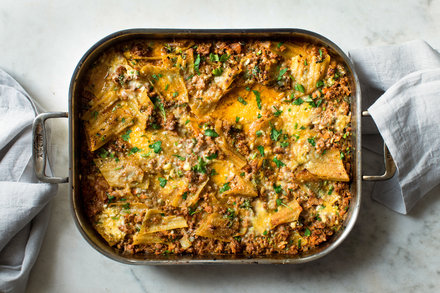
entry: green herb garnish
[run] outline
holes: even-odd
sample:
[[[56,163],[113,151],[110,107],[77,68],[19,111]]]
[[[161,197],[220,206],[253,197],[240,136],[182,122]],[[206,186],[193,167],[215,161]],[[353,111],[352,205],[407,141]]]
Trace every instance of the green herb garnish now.
[[[286,165],[276,157],[275,158],[274,156],[273,161],[279,169],[281,167],[284,166]]]
[[[257,148],[260,153],[263,158],[264,156],[264,147],[260,145],[257,147]]]
[[[161,147],[162,142],[161,141],[157,141],[154,143],[149,145],[149,147],[151,150],[152,148],[155,153],[159,153],[162,150]]]
[[[261,98],[260,93],[258,91],[254,90],[253,91],[254,95],[255,95],[258,108],[259,109],[261,110],[262,109]]]
[[[206,129],[204,133],[205,136],[213,137],[214,138],[220,136],[212,129]]]
[[[160,177],[157,179],[159,180],[159,184],[162,188],[166,186],[167,182],[168,181],[164,178]]]
[[[228,181],[227,183],[226,183],[219,189],[219,193],[222,193],[228,190],[230,190],[230,186]]]
[[[128,129],[125,134],[124,134],[121,136],[124,141],[128,141],[130,138],[130,133],[133,132],[129,129]]]

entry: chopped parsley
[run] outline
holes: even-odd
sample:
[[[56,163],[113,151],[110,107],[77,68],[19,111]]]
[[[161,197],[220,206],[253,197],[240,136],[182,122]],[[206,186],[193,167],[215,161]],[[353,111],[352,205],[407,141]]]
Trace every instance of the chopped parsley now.
[[[274,191],[278,194],[282,193],[283,190],[282,189],[281,185],[277,185],[274,183],[273,185]],[[277,205],[279,205],[278,203],[278,199],[277,201]]]
[[[207,156],[206,155],[206,159],[211,160],[218,158],[218,153],[217,152],[212,154],[211,154]]]
[[[279,42],[277,45],[278,50],[281,46],[282,46],[284,42]]]
[[[159,109],[164,118],[166,118],[166,114],[164,106],[162,102],[158,101],[156,104],[156,105]],[[174,94],[173,95],[174,97]]]
[[[322,58],[323,54],[321,49],[317,50],[319,51],[319,55],[321,59]]]
[[[280,110],[275,106],[272,107],[274,108],[276,112],[274,112],[274,116],[279,117],[283,112],[284,111]]]
[[[296,85],[295,83],[295,90],[296,90],[302,93],[305,93],[305,89],[304,89],[303,85],[297,83]]]
[[[304,236],[310,236],[311,235],[311,231],[307,228],[306,227],[304,234]]]
[[[296,105],[300,105],[304,103],[304,101],[300,98],[298,98],[292,102],[294,103],[292,104]]]
[[[102,158],[107,158],[109,154],[109,153],[106,149],[102,148],[100,151],[99,156]]]
[[[282,133],[282,129],[278,130],[280,131],[276,130],[276,129],[272,123],[271,125],[271,139],[274,141],[278,141],[278,140]]]
[[[263,233],[264,237],[265,236],[269,233],[268,232],[266,229]]]
[[[263,133],[261,130],[257,130],[259,131],[256,131],[256,135],[259,137],[260,137],[264,134]]]
[[[343,152],[340,152],[340,156],[341,160],[344,159],[345,156]]]
[[[140,151],[141,151],[143,150],[138,148],[138,147],[135,147],[131,148],[128,154],[129,155],[131,155]]]
[[[173,97],[174,98],[178,96],[178,92],[174,92],[172,95]]]
[[[157,179],[159,180],[159,184],[162,188],[166,186],[167,182],[168,181],[164,178],[160,177]]]
[[[278,81],[280,81],[281,80],[283,75],[287,72],[288,68],[283,68],[285,69],[280,69],[279,74],[277,80]]]
[[[197,54],[197,56],[194,62],[194,69],[199,76],[200,74],[199,68],[201,59],[200,54]]]
[[[124,134],[121,136],[124,141],[128,141],[130,138],[130,133],[133,132],[129,129],[128,129],[125,134]]]
[[[240,117],[238,116],[236,116],[236,120],[235,120],[237,124],[240,120]]]
[[[219,62],[219,58],[218,54],[215,54],[211,53],[210,52],[209,57],[212,62]]]
[[[225,62],[229,59],[230,55],[226,54],[222,54],[224,55],[221,55],[219,59],[220,61],[221,62]]]
[[[287,141],[283,142],[280,143],[281,147],[285,148],[289,146],[289,142],[285,142]]]
[[[187,159],[185,157],[175,154],[172,155],[177,158],[181,161],[185,161]]]
[[[262,109],[261,98],[260,92],[259,92],[255,90],[253,90],[254,95],[255,95],[258,108],[259,109],[261,110]]]
[[[99,113],[96,111],[94,111],[93,113],[93,117],[96,121],[97,118]]]
[[[310,144],[311,144],[314,148],[316,144],[315,139],[316,138],[312,137],[307,139]]]
[[[213,137],[214,138],[220,136],[212,129],[206,129],[204,133],[205,136]]]
[[[192,168],[194,172],[195,171],[201,173],[206,174],[207,172],[206,165],[208,164],[202,159],[204,158],[200,157],[198,159],[198,163]]]
[[[165,87],[165,91],[168,90],[169,86],[169,85],[168,83]]]
[[[264,153],[264,147],[260,145],[257,147],[257,148],[260,153],[263,158],[265,154]]]
[[[222,67],[217,67],[219,68],[216,68],[212,70],[212,74],[215,76],[220,76],[223,72],[223,71]]]
[[[219,193],[222,193],[231,189],[230,188],[229,182],[228,182],[226,183],[219,189]]]
[[[186,190],[182,195],[182,199],[186,200],[187,198],[188,193]]]
[[[316,86],[317,88],[322,87],[324,86],[324,82],[322,80],[318,80],[320,81],[317,81]]]
[[[275,158],[274,156],[273,161],[279,169],[281,167],[284,166],[286,165],[276,157]]]
[[[154,143],[149,145],[149,147],[151,150],[152,148],[155,153],[159,153],[162,149],[161,146],[162,142],[161,141],[157,141]]]
[[[247,103],[242,97],[238,97],[238,100],[241,104],[246,105],[247,105]]]
[[[190,121],[191,120],[187,119],[184,124],[187,125]]]

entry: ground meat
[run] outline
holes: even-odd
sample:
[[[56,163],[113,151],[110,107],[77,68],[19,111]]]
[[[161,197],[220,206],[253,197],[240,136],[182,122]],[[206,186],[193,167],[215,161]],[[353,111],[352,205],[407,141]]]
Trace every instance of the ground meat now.
[[[342,97],[346,97],[350,95],[351,93],[348,77],[342,77],[338,79],[337,79],[333,85],[331,87],[323,89],[324,97],[328,100]]]
[[[210,50],[210,49],[212,45],[211,43],[200,43],[197,47],[196,52],[202,55],[206,55],[209,54]]]
[[[164,127],[166,129],[172,131],[176,130],[177,123],[178,121],[174,115],[173,113],[168,113]]]
[[[147,44],[143,43],[136,43],[131,47],[130,51],[133,56],[143,57],[147,57],[150,51],[150,49]]]

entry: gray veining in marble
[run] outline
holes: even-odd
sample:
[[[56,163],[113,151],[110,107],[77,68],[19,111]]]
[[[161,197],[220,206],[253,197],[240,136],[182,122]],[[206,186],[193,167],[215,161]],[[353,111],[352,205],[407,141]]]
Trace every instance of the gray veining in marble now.
[[[409,0],[393,1],[374,0],[368,1],[235,1],[231,0],[217,1],[140,1],[88,1],[84,0],[54,1],[49,0],[29,1],[13,1],[1,0],[0,5],[0,66],[12,74],[45,109],[52,111],[67,110],[67,94],[70,77],[76,64],[82,55],[95,41],[116,30],[138,27],[203,28],[297,27],[315,31],[324,35],[346,50],[371,45],[394,44],[418,38],[425,39],[438,49],[440,45],[440,1]],[[369,186],[365,186],[363,201],[358,223],[348,238],[335,252],[316,262],[303,265],[277,266],[217,266],[151,267],[129,266],[113,262],[94,251],[82,238],[74,225],[67,199],[67,185],[60,187],[57,197],[53,201],[51,222],[40,256],[30,277],[28,292],[235,292],[440,292],[440,224],[438,218],[440,207],[440,188],[435,189],[407,216],[397,214],[371,200],[368,194]],[[53,145],[55,170],[58,175],[67,175],[67,122],[59,120],[53,122]]]

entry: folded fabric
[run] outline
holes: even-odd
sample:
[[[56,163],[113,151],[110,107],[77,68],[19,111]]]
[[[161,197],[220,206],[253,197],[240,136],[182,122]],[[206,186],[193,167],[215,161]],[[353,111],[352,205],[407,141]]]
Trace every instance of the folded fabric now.
[[[0,69],[0,292],[24,292],[30,271],[36,259],[43,240],[49,219],[50,212],[49,201],[56,193],[57,185],[39,183],[33,172],[32,159],[32,123],[37,111],[35,104],[21,86],[10,76]]]
[[[372,197],[397,212],[406,214],[426,193],[440,183],[440,114],[440,54],[423,41],[413,41],[401,45],[351,50],[349,54],[353,62],[361,83],[363,109],[368,109],[374,121],[363,120],[363,134],[364,160],[368,174],[380,171],[372,165],[382,164],[379,133],[388,147],[398,169],[394,177],[388,181],[374,183],[371,187]]]

